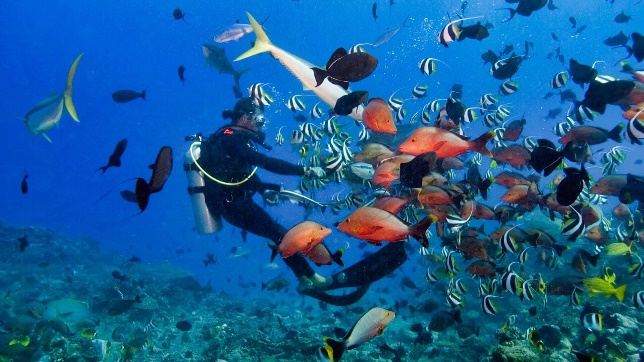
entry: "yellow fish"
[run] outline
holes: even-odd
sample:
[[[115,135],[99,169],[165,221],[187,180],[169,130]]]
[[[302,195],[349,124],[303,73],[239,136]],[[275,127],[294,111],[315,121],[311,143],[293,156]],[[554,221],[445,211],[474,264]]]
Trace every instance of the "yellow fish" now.
[[[608,282],[602,278],[596,277],[594,278],[587,278],[582,280],[582,283],[589,293],[590,296],[597,295],[602,295],[608,298],[614,295],[621,303],[624,298],[627,286],[626,284],[616,288]]]

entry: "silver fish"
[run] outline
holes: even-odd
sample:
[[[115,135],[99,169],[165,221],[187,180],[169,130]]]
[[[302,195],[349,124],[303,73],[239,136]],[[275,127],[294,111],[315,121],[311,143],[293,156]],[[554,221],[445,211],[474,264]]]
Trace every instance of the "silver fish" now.
[[[27,128],[36,135],[41,135],[50,142],[53,142],[45,133],[58,124],[62,116],[64,108],[66,109],[72,118],[77,122],[79,121],[75,107],[72,100],[73,84],[73,79],[81,58],[84,53],[81,53],[72,64],[69,70],[65,89],[62,94],[51,96],[35,105],[32,109],[29,110],[23,119]]]

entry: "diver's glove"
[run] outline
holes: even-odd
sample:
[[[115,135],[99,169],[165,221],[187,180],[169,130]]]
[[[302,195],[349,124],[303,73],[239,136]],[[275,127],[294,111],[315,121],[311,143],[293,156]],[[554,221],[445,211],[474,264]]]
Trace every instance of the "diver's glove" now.
[[[319,167],[315,166],[317,167],[313,167],[305,168],[305,177],[320,179],[326,177],[326,173],[323,168]]]

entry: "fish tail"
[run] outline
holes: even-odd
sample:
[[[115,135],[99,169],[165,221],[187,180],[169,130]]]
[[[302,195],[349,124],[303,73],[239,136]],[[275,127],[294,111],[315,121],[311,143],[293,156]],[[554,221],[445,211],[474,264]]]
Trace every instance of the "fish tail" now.
[[[615,296],[618,300],[618,301],[622,302],[625,296],[625,294],[627,286],[626,284],[623,285],[615,289]]]
[[[239,86],[239,81],[242,74],[249,70],[250,70],[250,68],[246,68],[240,71],[235,71],[234,77],[235,83],[238,89],[239,89],[240,85]]]
[[[517,11],[515,9],[511,8],[501,8],[496,10],[508,10],[510,13],[510,17],[507,19],[500,22],[507,22],[511,20],[516,15]]]
[[[346,349],[345,343],[329,338],[325,337],[324,340],[327,344],[327,346],[323,347],[328,353],[329,361],[339,361],[343,354]]]
[[[251,25],[256,36],[256,40],[253,47],[239,56],[233,61],[241,60],[260,53],[270,51],[272,44],[268,37],[261,26],[254,18],[250,13],[246,12]]]
[[[633,69],[632,66],[630,66],[628,62],[624,61],[622,61],[621,64],[622,68],[622,72],[626,72],[629,73],[634,71],[634,67]]]
[[[69,71],[67,79],[66,86],[64,93],[65,106],[68,112],[73,119],[77,122],[79,121],[75,107],[72,100],[73,86],[73,80],[79,63],[84,53],[81,53],[75,60],[72,64]]]
[[[317,67],[314,67],[312,68],[316,82],[316,86],[318,86],[322,84],[324,80],[327,76],[327,72],[326,71],[322,69]]]
[[[558,256],[562,256],[563,251],[570,249],[568,248],[570,247],[558,244],[554,244],[552,247],[555,251]]]
[[[102,170],[100,171],[102,171],[101,175],[105,173],[108,167],[109,166],[102,166],[104,167],[99,167],[96,171]]]
[[[335,262],[339,265],[343,267],[344,267],[344,263],[341,259],[344,253],[344,248],[339,248],[333,255],[332,253],[332,258],[333,262]]]
[[[429,241],[426,232],[431,225],[437,221],[437,217],[434,215],[429,215],[416,224],[410,227],[411,231],[411,236],[418,240],[421,244],[425,248],[429,247]]]
[[[488,157],[492,158],[493,156],[490,150],[486,148],[487,143],[495,137],[495,131],[488,131],[476,139],[470,142],[472,150]]]
[[[621,142],[622,140],[620,134],[624,128],[626,124],[620,123],[611,130],[607,135],[608,138],[617,142]]]
[[[274,246],[269,244],[269,246],[271,249],[271,257],[270,261],[273,262],[278,253],[277,246]]]
[[[144,100],[146,99],[146,90],[143,90],[140,94],[140,98]]]
[[[482,181],[479,185],[479,190],[481,197],[485,200],[487,200],[488,192],[489,189],[493,183],[494,183],[495,179],[494,177],[489,177]]]

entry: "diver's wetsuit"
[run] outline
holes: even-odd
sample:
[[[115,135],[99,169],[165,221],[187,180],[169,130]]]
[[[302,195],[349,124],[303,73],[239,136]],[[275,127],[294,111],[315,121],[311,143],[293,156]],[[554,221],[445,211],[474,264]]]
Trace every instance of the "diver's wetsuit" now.
[[[256,166],[278,174],[300,176],[304,175],[304,167],[278,159],[269,157],[258,152],[255,145],[259,140],[255,132],[239,126],[228,125],[219,129],[201,144],[201,155],[199,159],[200,165],[212,176],[218,180],[228,183],[235,183],[245,180],[251,173]],[[252,196],[258,191],[262,192],[267,189],[280,190],[278,185],[262,183],[258,176],[255,174],[246,181],[236,186],[223,185],[205,176],[205,187],[204,192],[207,206],[210,212],[215,215],[219,214],[231,224],[252,233],[269,239],[278,245],[287,231],[284,227],[275,222],[271,216],[252,200]],[[298,253],[284,260],[297,277],[303,276],[310,277],[315,273],[302,254]]]

